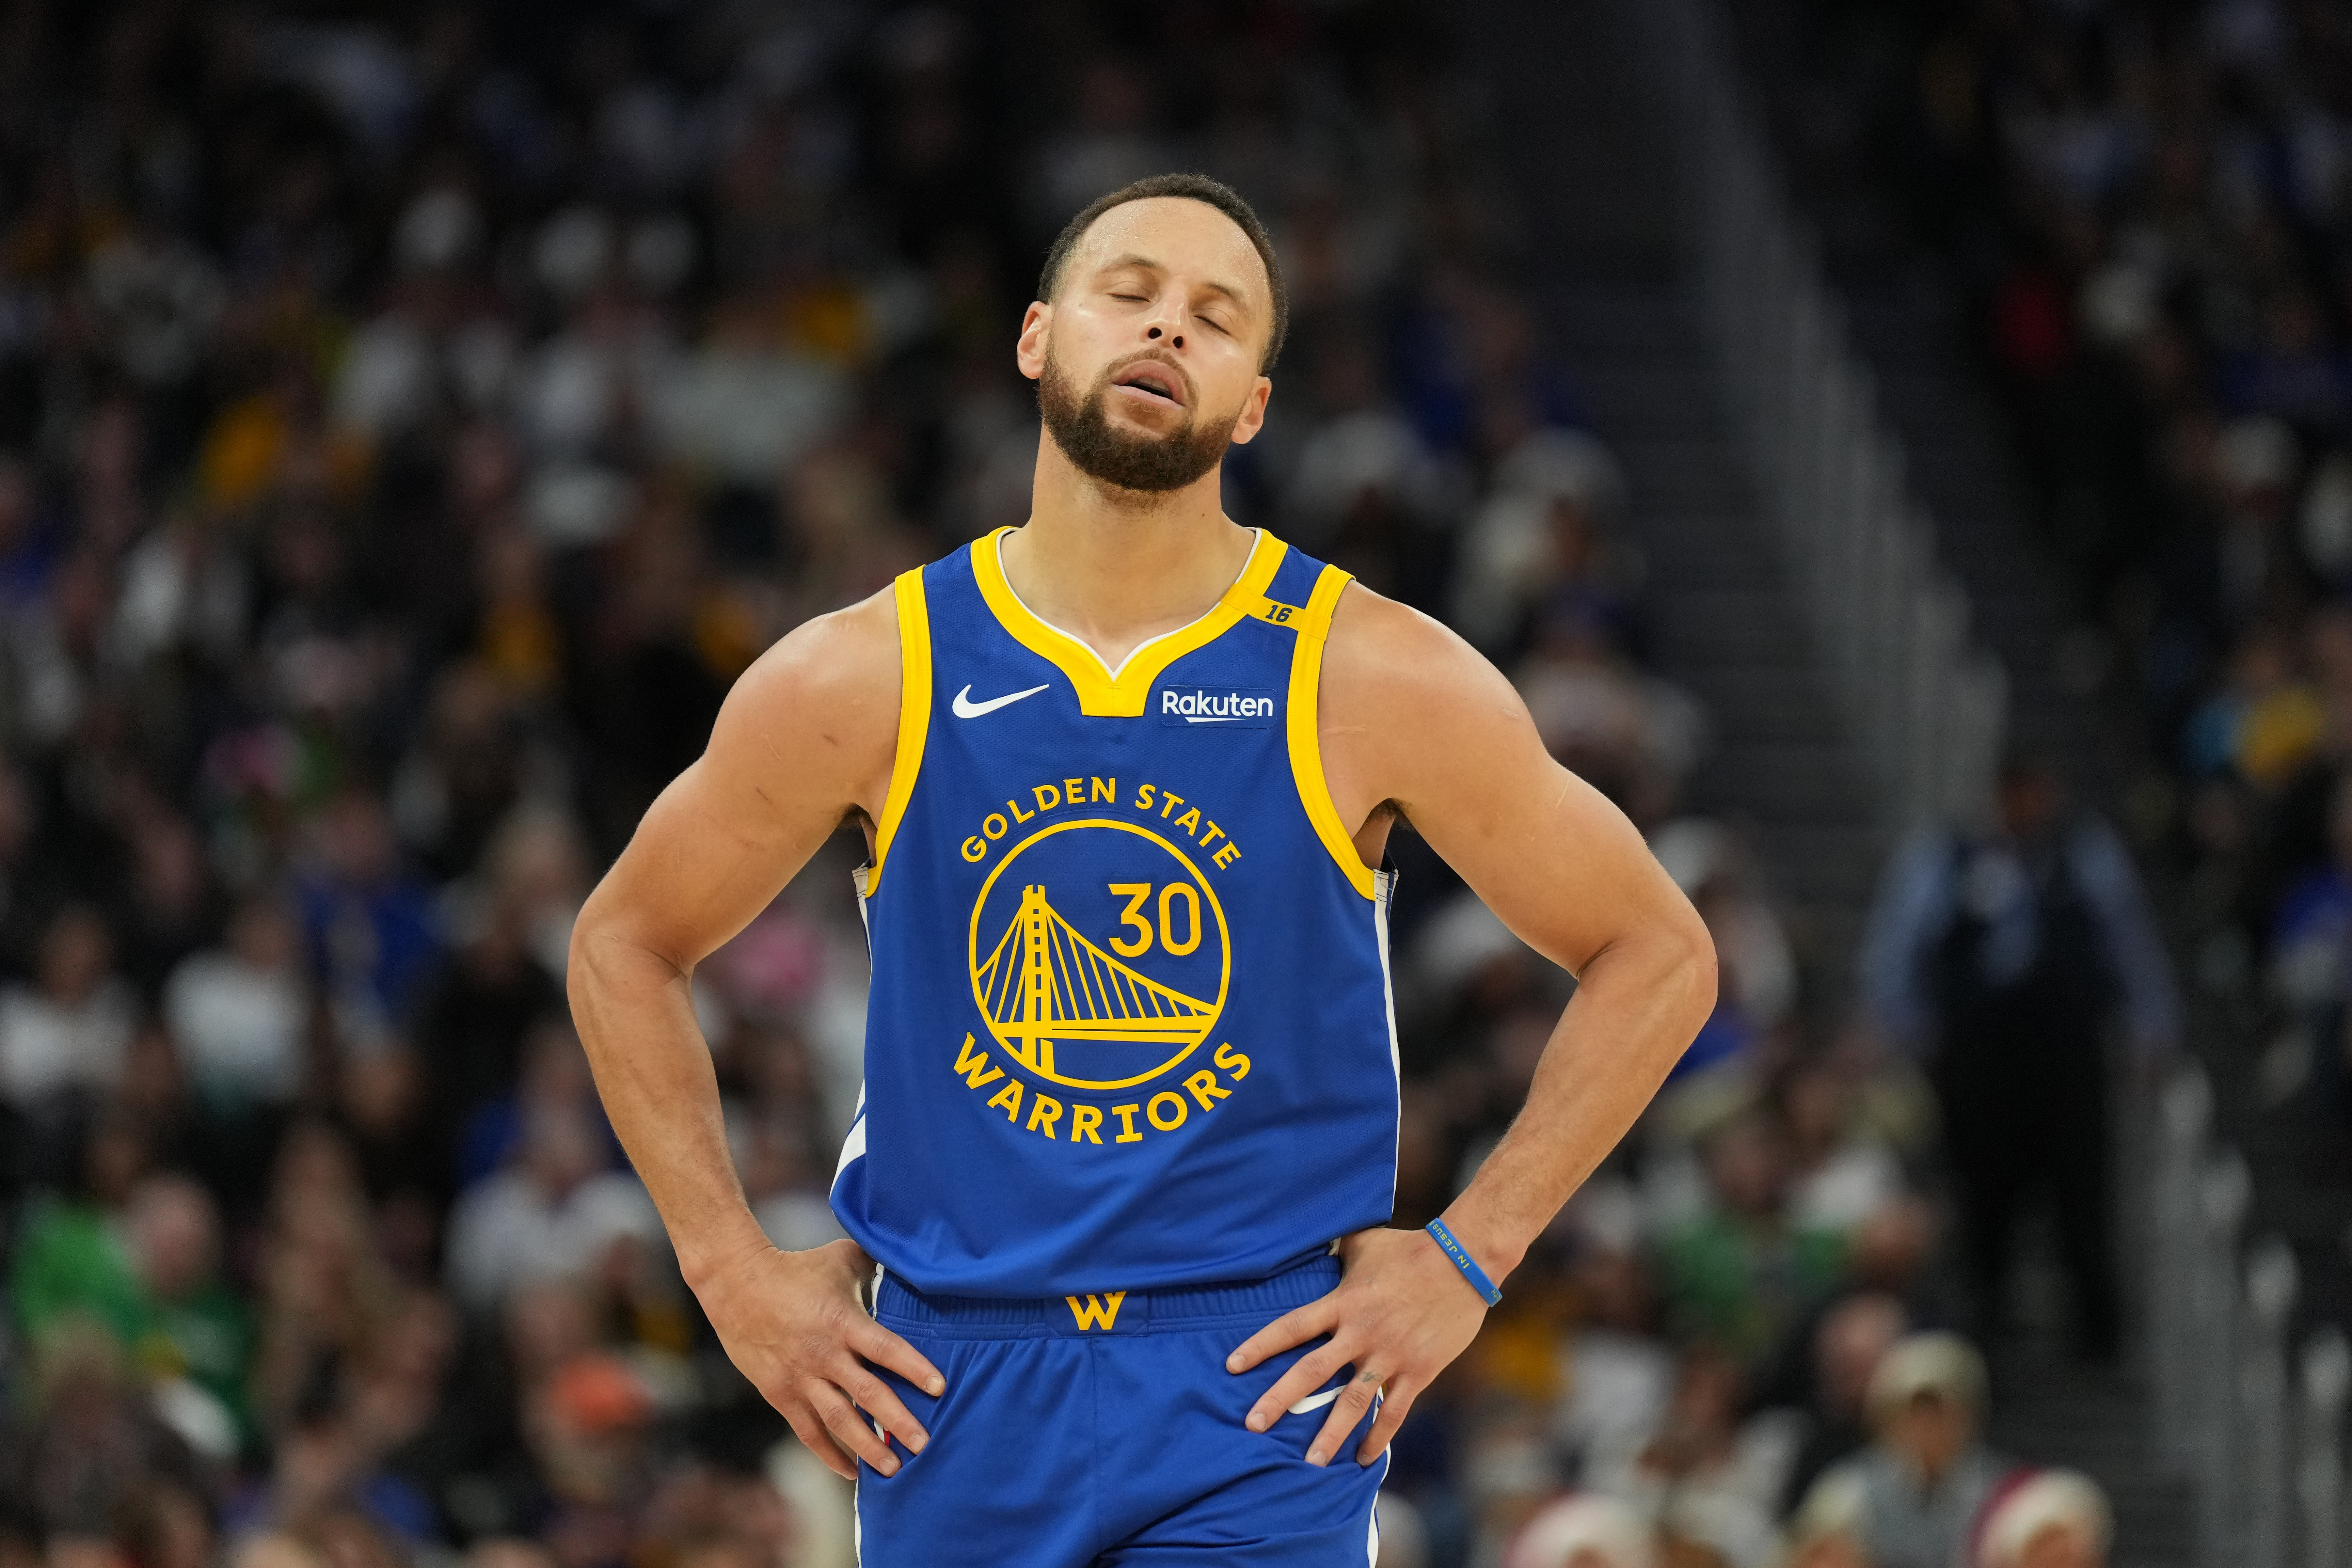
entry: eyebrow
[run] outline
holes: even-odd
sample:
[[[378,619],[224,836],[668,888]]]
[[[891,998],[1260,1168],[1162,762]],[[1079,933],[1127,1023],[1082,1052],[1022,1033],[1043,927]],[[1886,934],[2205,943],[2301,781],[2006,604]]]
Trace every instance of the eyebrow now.
[[[1167,269],[1164,264],[1139,253],[1127,253],[1102,264],[1097,272],[1115,271],[1124,268],[1136,267],[1164,273]],[[1225,296],[1245,313],[1254,313],[1255,307],[1248,294],[1241,286],[1210,279],[1201,286],[1206,289]]]

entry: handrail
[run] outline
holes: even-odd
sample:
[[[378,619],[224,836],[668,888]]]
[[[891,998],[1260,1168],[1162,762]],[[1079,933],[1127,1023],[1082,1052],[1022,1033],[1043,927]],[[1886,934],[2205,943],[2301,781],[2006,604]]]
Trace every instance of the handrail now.
[[[2300,1539],[2299,1568],[2344,1568],[2347,1542],[2345,1529],[2346,1473],[2343,1433],[2347,1394],[2352,1393],[2352,1348],[2340,1330],[2330,1326],[2315,1331],[2305,1342],[2301,1360],[2297,1438],[2300,1456],[2295,1470],[2296,1512]]]
[[[2345,1424],[2352,1395],[2352,1343],[2334,1326],[2318,1329],[2291,1356],[2289,1340],[2301,1287],[2296,1256],[2284,1241],[2269,1236],[2241,1250],[2253,1188],[2243,1159],[2213,1139],[2213,1095],[2203,1071],[2192,1066],[2179,1068],[2156,1096],[2143,1198],[2147,1236],[2147,1352],[2158,1455],[2195,1481],[2197,1562],[2205,1568],[2352,1568]]]
[[[2195,1359],[2194,1405],[2199,1512],[2199,1542],[2203,1563],[2237,1564],[2239,1449],[2245,1427],[2238,1405],[2242,1335],[2245,1320],[2237,1261],[2242,1228],[2251,1199],[2251,1178],[2242,1156],[2226,1148],[2210,1152],[2196,1177],[2195,1249],[2189,1287],[2196,1344],[2203,1348]]]
[[[2293,1437],[2288,1409],[2288,1325],[2300,1289],[2299,1268],[2291,1247],[2273,1236],[2255,1246],[2244,1268],[2245,1341],[2238,1389],[2243,1436],[2237,1454],[2239,1491],[2243,1506],[2243,1561],[2249,1568],[2289,1568],[2287,1542],[2290,1527],[2287,1456]]]
[[[2158,1099],[2148,1184],[2147,1303],[2150,1369],[2158,1455],[2179,1469],[2189,1469],[2196,1458],[2197,1416],[2195,1368],[2200,1364],[2198,1326],[2189,1288],[2195,1268],[2195,1174],[2206,1150],[2213,1116],[2210,1083],[2201,1070],[2189,1067],[2166,1084]]]
[[[1614,17],[1654,79],[1662,132],[1675,156],[1683,230],[1733,417],[1764,493],[1767,515],[1801,592],[1839,704],[1865,750],[1877,786],[1884,825],[1892,830],[1969,818],[1987,809],[2006,717],[2006,679],[1999,662],[1970,640],[1968,595],[1936,559],[1933,531],[1906,486],[1902,446],[1878,411],[1873,379],[1850,348],[1843,313],[1824,282],[1814,243],[1791,209],[1706,0],[1613,0]]]

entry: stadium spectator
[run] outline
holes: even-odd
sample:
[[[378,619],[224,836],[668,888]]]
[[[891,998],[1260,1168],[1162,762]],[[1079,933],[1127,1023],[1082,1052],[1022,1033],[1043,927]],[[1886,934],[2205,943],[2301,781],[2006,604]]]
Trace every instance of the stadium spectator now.
[[[450,1217],[446,1266],[452,1289],[470,1309],[494,1309],[518,1283],[525,1279],[599,1274],[616,1242],[659,1243],[658,1217],[634,1174],[610,1170],[610,1135],[588,1108],[574,1103],[525,1103],[518,1147],[507,1164],[461,1194]]]
[[[1845,1241],[1839,1232],[1797,1222],[1788,1208],[1789,1153],[1786,1131],[1768,1114],[1751,1110],[1710,1133],[1703,1147],[1708,1194],[1700,1212],[1666,1228],[1656,1244],[1659,1288],[1667,1320],[1678,1331],[1720,1347],[1743,1366],[1757,1366],[1796,1322],[1843,1279]]]
[[[1821,1058],[1800,1058],[1776,1076],[1770,1087],[1771,1107],[1788,1140],[1790,1168],[1789,1210],[1792,1224],[1851,1235],[1907,1194],[1904,1170],[1891,1147],[1857,1115],[1853,1078],[1843,1066]]]
[[[2105,1496],[2095,1483],[2074,1472],[2053,1469],[2022,1469],[2006,1479],[1987,1502],[1973,1535],[1972,1568],[2104,1568],[2113,1531],[2112,1516]]]
[[[1707,1551],[1741,1568],[1768,1562],[1778,1541],[1774,1510],[1792,1445],[1790,1425],[1769,1415],[1743,1422],[1739,1415],[1746,1394],[1741,1371],[1722,1352],[1702,1342],[1684,1352],[1673,1394],[1657,1425],[1630,1464],[1615,1470],[1588,1469],[1585,1479],[1595,1490],[1628,1504],[1668,1542]]]
[[[389,1029],[393,1021],[404,1016],[439,950],[440,939],[429,895],[399,865],[399,849],[385,806],[371,788],[355,784],[345,787],[322,805],[311,826],[311,853],[297,889],[302,922],[315,973],[351,1032],[363,1038]]]
[[[131,1192],[122,1226],[124,1248],[142,1298],[138,1329],[125,1341],[158,1380],[181,1380],[216,1405],[221,1434],[229,1440],[213,1445],[211,1458],[234,1459],[259,1436],[247,1406],[246,1384],[255,1347],[250,1310],[224,1277],[218,1215],[208,1191],[184,1175],[167,1173],[147,1178]],[[184,1389],[175,1396],[184,1405],[188,1397]],[[189,1418],[179,1423],[186,1434]]]
[[[129,986],[112,972],[113,942],[106,922],[96,908],[77,904],[59,910],[43,928],[31,982],[0,988],[0,1099],[36,1124],[53,1122],[79,1104],[119,1086],[138,1016]]]
[[[1631,1235],[1612,1245],[1590,1232],[1571,1274],[1580,1296],[1580,1311],[1561,1338],[1561,1394],[1555,1403],[1551,1428],[1554,1442],[1572,1460],[1580,1478],[1628,1471],[1664,1419],[1676,1381],[1675,1349],[1654,1331],[1649,1281]]]
[[[1979,1439],[1987,1392],[1982,1360],[1966,1342],[1949,1333],[1931,1332],[1906,1337],[1886,1352],[1871,1375],[1866,1398],[1874,1438],[1863,1453],[1832,1468],[1815,1483],[1799,1511],[1799,1536],[1844,1536],[1872,1568],[1945,1568],[1958,1557],[1980,1509],[2009,1467],[1984,1449]]]
[[[1811,1375],[1803,1390],[1803,1431],[1780,1500],[1782,1515],[1793,1515],[1823,1472],[1863,1449],[1871,1439],[1866,1406],[1870,1379],[1881,1360],[1907,1330],[1906,1313],[1899,1301],[1878,1292],[1864,1291],[1852,1294],[1822,1314],[1808,1342]]]
[[[1656,1568],[1661,1562],[1653,1531],[1628,1506],[1600,1497],[1568,1497],[1551,1504],[1528,1521],[1504,1555],[1501,1568]]]
[[[2103,821],[2074,810],[2050,765],[2021,755],[2003,764],[1997,819],[1989,831],[1926,833],[1905,847],[1889,868],[1862,946],[1862,985],[1874,1021],[1890,1043],[1926,1064],[1937,1093],[1959,1203],[1963,1248],[1979,1320],[1988,1333],[2003,1329],[2015,1227],[2022,1206],[2045,1186],[2051,1194],[2072,1289],[2076,1352],[2096,1361],[2116,1353],[2120,1327],[2109,1186],[2106,1028],[2118,1013],[2130,1052],[2144,1069],[2158,1066],[2179,1044],[2179,1016],[2168,959],[2132,861]]]
[[[123,1212],[152,1157],[140,1129],[124,1114],[102,1111],[84,1126],[72,1186],[39,1198],[26,1215],[10,1269],[10,1291],[16,1327],[25,1340],[37,1347],[55,1331],[96,1326],[118,1356],[139,1347],[147,1331],[147,1304],[138,1270],[122,1231]]]
[[[230,919],[226,945],[190,955],[173,970],[165,991],[164,1009],[191,1090],[209,1113],[232,1121],[256,1107],[282,1106],[292,1099],[301,1084],[310,1007],[309,986],[299,962],[299,935],[289,914],[271,900],[249,901]]]

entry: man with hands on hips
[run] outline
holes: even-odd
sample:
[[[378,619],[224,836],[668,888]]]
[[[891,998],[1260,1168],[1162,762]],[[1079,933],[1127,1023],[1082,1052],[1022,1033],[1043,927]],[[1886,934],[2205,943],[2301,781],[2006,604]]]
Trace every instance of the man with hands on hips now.
[[[1359,1563],[1377,1552],[1376,1493],[1389,1441],[1417,1397],[1475,1336],[1500,1280],[1643,1109],[1714,1004],[1714,953],[1704,926],[1620,812],[1548,755],[1513,688],[1453,633],[1221,511],[1221,458],[1263,427],[1288,310],[1276,256],[1245,202],[1201,175],[1139,181],[1079,213],[1050,253],[1014,350],[1044,415],[1031,517],[787,635],[736,683],[703,756],[664,792],[583,912],[573,938],[570,994],[608,1111],[669,1226],[682,1269],[731,1358],[828,1466],[855,1479],[866,1564]],[[854,819],[868,842],[858,887],[873,954],[865,1091],[831,1193],[850,1240],[784,1254],[761,1235],[730,1164],[712,1067],[689,1005],[693,967],[755,916],[837,827]],[[1388,977],[1386,837],[1408,820],[1519,936],[1579,977],[1517,1121],[1467,1187],[1427,1230],[1391,1230],[1399,1088]]]

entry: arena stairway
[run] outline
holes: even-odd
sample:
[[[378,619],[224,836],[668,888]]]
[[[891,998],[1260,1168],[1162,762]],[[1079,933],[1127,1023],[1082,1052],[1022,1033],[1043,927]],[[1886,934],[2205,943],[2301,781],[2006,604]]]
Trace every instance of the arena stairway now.
[[[2061,629],[2072,616],[2043,537],[2028,524],[2030,507],[2000,411],[1977,371],[1950,264],[1904,244],[1880,188],[1861,165],[1855,137],[1823,83],[1869,73],[1877,46],[1835,50],[1808,28],[1797,0],[1744,0],[1733,8],[1742,63],[1767,105],[1801,202],[1818,219],[1832,278],[1847,308],[1853,341],[1875,371],[1884,405],[1909,447],[1916,481],[1937,519],[1942,551],[1971,591],[1985,634],[2011,669],[2012,699],[2023,734],[2064,758],[2087,795],[2114,809],[2132,767],[2156,772],[2129,702],[2127,673],[2113,668],[2097,639]],[[2352,1325],[2352,1145],[2310,1062],[2309,1048],[2284,1038],[2258,984],[2184,889],[2158,879],[2154,890],[2172,932],[2189,1011],[2189,1041],[2213,1082],[2217,1135],[2246,1159],[2254,1184],[2245,1237],[2279,1237],[2298,1258],[2300,1289],[2290,1342],[2318,1324]],[[2170,1518],[2187,1519],[2187,1492],[2169,1489]]]
[[[2069,626],[2081,619],[2039,531],[2011,438],[1970,343],[1959,283],[1948,263],[1908,244],[1869,166],[1868,138],[1853,101],[1824,83],[1874,68],[1863,51],[1843,57],[1808,18],[1820,11],[1797,0],[1748,0],[1720,6],[1800,205],[1814,221],[1832,285],[1845,310],[1851,342],[1875,376],[1880,406],[1905,446],[1911,483],[1934,521],[1939,554],[1969,592],[1975,629],[2008,670],[2013,737],[2059,760],[2084,798],[2114,813],[2135,751],[2132,724],[2097,639]],[[1996,1438],[2009,1452],[2073,1464],[2099,1479],[2118,1504],[2118,1564],[2163,1568],[2195,1562],[2193,1493],[2150,1453],[2148,1396],[2138,1362],[2110,1374],[2072,1368],[2059,1350],[2057,1282],[2043,1267],[2023,1338],[1996,1359]],[[2137,1258],[2129,1202],[2121,1205],[2126,1268]],[[2120,1191],[2129,1194],[2137,1163],[2126,1147]]]
[[[1570,35],[1591,29],[1585,6],[1519,7],[1491,2],[1464,13],[1496,92],[1496,130],[1513,185],[1528,286],[1544,317],[1540,326],[1588,400],[1597,433],[1624,466],[1629,497],[1627,529],[1644,559],[1654,665],[1703,702],[1711,726],[1708,746],[1687,791],[1686,809],[1738,824],[1753,841],[1774,895],[1789,917],[1818,1021],[1826,1024],[1844,1004],[1853,945],[1885,846],[1862,758],[1832,704],[1800,600],[1761,521],[1758,499],[1717,393],[1695,302],[1676,269],[1665,182],[1622,77],[1605,53]]]
[[[1660,135],[1638,93],[1639,74],[1596,5],[1525,6],[1479,0],[1455,13],[1480,74],[1493,85],[1492,128],[1519,200],[1523,264],[1554,342],[1590,396],[1596,427],[1627,468],[1633,532],[1648,560],[1662,668],[1706,701],[1716,727],[1714,745],[1693,784],[1691,806],[1748,824],[1774,886],[1801,927],[1818,1026],[1832,1026],[1846,999],[1853,942],[1885,848],[1864,761],[1831,705],[1825,674],[1810,651],[1802,605],[1769,543],[1752,481],[1714,387],[1707,342],[1673,240],[1668,171]],[[2063,611],[2032,545],[1996,419],[1959,356],[1948,295],[1915,271],[1843,268],[1832,262],[1855,346],[1879,378],[1883,407],[1907,447],[1916,491],[1937,519],[1941,553],[1970,594],[1976,632],[2009,668],[2014,732],[2059,756],[2095,798],[2113,779],[2109,724],[2060,678]],[[2055,1281],[2046,1262],[2026,1269],[2025,1330],[1994,1359],[1994,1444],[2015,1457],[2082,1468],[2105,1485],[2118,1510],[2117,1568],[2184,1568],[2193,1561],[2189,1489],[2153,1461],[2146,1380],[2134,1369],[2102,1373],[2069,1365],[2057,1333]]]

